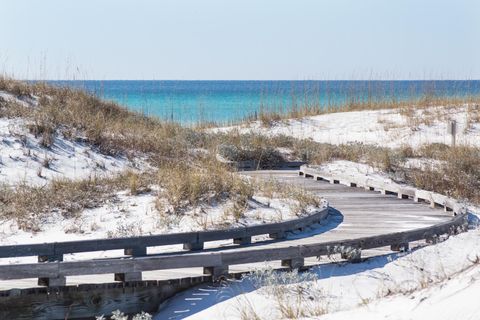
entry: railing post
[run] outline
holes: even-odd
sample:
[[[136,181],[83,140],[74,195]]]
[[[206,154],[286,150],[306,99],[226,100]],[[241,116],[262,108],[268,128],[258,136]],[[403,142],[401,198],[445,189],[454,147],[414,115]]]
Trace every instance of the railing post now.
[[[224,277],[228,275],[228,269],[229,271],[228,265],[221,265],[223,266],[218,266],[204,267],[203,269],[203,273],[206,275],[211,275],[214,281],[218,280],[219,278]]]
[[[391,245],[391,251],[394,251],[405,252],[409,250],[409,244],[407,241],[406,243],[402,243],[394,244]]]
[[[127,255],[137,257],[147,256],[147,249],[146,247],[138,246],[136,247],[135,247],[124,249],[124,254]]]
[[[115,273],[114,276],[114,280],[117,281],[125,282],[134,281],[142,281],[142,272],[129,272],[127,273]]]
[[[114,276],[114,280],[117,281],[123,282],[138,281],[142,281],[142,272],[127,272],[125,273],[115,273]],[[131,246],[133,247],[124,249],[124,254],[127,255],[134,257],[143,257],[147,255],[147,248],[144,246]]]
[[[298,269],[304,266],[304,258],[293,258],[291,259],[281,260],[281,265],[285,267],[287,267],[291,269]]]
[[[48,262],[63,261],[63,254],[59,254],[57,255],[46,255],[38,256],[38,262]]]
[[[64,276],[59,276],[55,278],[38,278],[38,285],[43,286],[52,287],[61,286],[65,286],[66,284],[66,277]]]
[[[285,239],[286,237],[286,232],[284,231],[277,231],[279,232],[271,233],[270,232],[269,237],[273,239]]]
[[[65,286],[66,284],[66,277],[64,276],[57,276],[59,277],[51,278],[46,278],[44,277],[38,278],[38,282],[37,280],[38,285],[43,286],[53,287],[54,286]],[[63,261],[63,254],[59,254],[57,255],[48,255],[38,256],[38,262],[48,262]]]
[[[197,242],[193,243],[184,243],[183,245],[183,249],[186,250],[194,251],[203,250],[204,246],[204,243],[202,242]]]
[[[251,244],[251,237],[249,236],[246,237],[234,238],[233,241],[234,244],[244,245]]]
[[[439,235],[434,234],[434,235],[429,236],[425,239],[426,241],[426,243],[431,244],[437,244],[440,240],[438,236]]]

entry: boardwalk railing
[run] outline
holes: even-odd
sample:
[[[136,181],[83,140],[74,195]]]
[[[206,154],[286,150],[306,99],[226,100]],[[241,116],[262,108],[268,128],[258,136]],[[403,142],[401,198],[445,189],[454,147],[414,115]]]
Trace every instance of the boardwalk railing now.
[[[39,278],[40,283],[50,286],[64,286],[66,276],[101,274],[115,274],[115,279],[126,282],[141,280],[143,271],[198,267],[204,267],[204,273],[217,277],[227,273],[230,265],[280,260],[284,266],[295,268],[303,266],[305,257],[328,255],[341,252],[342,257],[351,261],[359,261],[362,250],[390,246],[392,250],[406,250],[410,242],[421,240],[435,242],[440,235],[454,234],[465,230],[467,219],[466,211],[457,201],[440,195],[412,188],[406,188],[392,184],[380,184],[372,180],[343,176],[333,176],[323,173],[316,168],[301,166],[300,175],[321,180],[328,180],[332,183],[343,183],[353,187],[362,187],[391,194],[395,193],[400,199],[411,198],[417,201],[425,200],[437,205],[441,205],[455,213],[451,220],[428,227],[388,234],[336,241],[300,244],[293,246],[285,242],[276,247],[250,246],[238,248],[230,247],[211,252],[198,251],[157,255],[146,255],[146,247],[178,243],[185,243],[187,249],[203,249],[203,242],[224,239],[233,239],[238,243],[249,243],[251,235],[262,234],[269,234],[273,237],[285,237],[285,232],[302,228],[325,218],[328,213],[328,207],[321,210],[314,215],[290,221],[228,230],[199,232],[160,236],[80,241],[40,245],[35,245],[29,249],[29,245],[0,247],[0,253],[5,257],[35,255],[46,257],[43,263],[0,265],[0,279]],[[104,250],[127,249],[134,257],[64,262],[60,257],[65,253]]]
[[[313,178],[316,180],[326,180],[333,184],[337,183],[353,187],[362,187],[368,190],[374,191],[378,191],[383,194],[391,194],[396,195],[401,199],[412,199],[416,202],[428,202],[431,207],[441,206],[447,211],[453,211],[454,214],[462,214],[466,212],[465,205],[455,199],[437,193],[411,187],[405,186],[392,182],[379,181],[378,179],[369,178],[368,176],[360,176],[345,174],[332,173],[327,171],[321,170],[319,166],[303,165],[300,168],[299,174],[309,178]]]
[[[3,257],[16,256],[43,255],[45,259],[40,259],[43,263],[8,265],[0,265],[0,279],[40,278],[40,282],[56,288],[38,288],[22,290],[9,290],[3,292],[4,306],[15,305],[18,309],[8,307],[2,312],[0,305],[0,315],[14,315],[10,318],[33,319],[64,319],[66,314],[71,317],[84,318],[100,314],[106,314],[119,307],[132,312],[157,310],[160,301],[178,291],[206,279],[213,279],[228,272],[231,265],[280,260],[285,267],[296,268],[303,266],[304,258],[340,253],[342,257],[351,261],[359,261],[362,250],[390,246],[392,250],[406,250],[411,242],[422,240],[435,242],[440,235],[454,234],[465,230],[467,214],[461,204],[452,199],[422,190],[380,183],[373,180],[346,176],[333,176],[329,173],[321,172],[317,168],[302,166],[300,173],[305,177],[374,190],[387,194],[396,194],[399,198],[430,202],[433,205],[441,205],[455,213],[452,219],[429,227],[395,233],[344,240],[313,243],[308,242],[292,245],[290,241],[283,241],[271,246],[262,245],[222,248],[215,251],[186,251],[182,253],[156,255],[146,255],[145,247],[179,243],[185,243],[187,249],[199,249],[203,247],[203,242],[224,239],[233,239],[239,243],[246,243],[253,234],[270,234],[275,237],[284,236],[286,231],[299,229],[327,216],[328,208],[319,211],[316,216],[284,222],[280,225],[274,224],[257,226],[238,230],[212,231],[160,236],[80,241],[66,243],[48,244],[44,246],[16,246],[0,247],[0,252]],[[203,267],[205,274],[213,275],[198,279],[176,282],[169,280],[160,284],[154,281],[141,281],[143,271],[185,268]],[[58,259],[51,261],[55,257],[61,258],[64,253],[115,249],[129,249],[133,257],[65,262]],[[69,276],[113,273],[122,283],[94,285],[65,286],[65,277]],[[37,290],[44,290],[42,294],[36,294]],[[39,312],[39,306],[43,307],[43,313]],[[113,289],[108,288],[115,285]]]
[[[32,256],[38,256],[38,262],[62,262],[64,254],[124,249],[124,255],[136,257],[147,256],[147,247],[183,244],[183,249],[194,251],[203,249],[205,242],[232,239],[234,244],[250,244],[252,236],[267,234],[273,239],[281,239],[285,237],[286,233],[303,229],[312,225],[319,223],[328,216],[328,206],[323,206],[310,215],[285,221],[219,230],[187,232],[157,235],[119,238],[86,240],[33,244],[12,245],[0,246],[0,258],[10,258]],[[39,284],[50,285],[61,285],[65,282],[61,278],[57,281],[39,276]],[[15,277],[22,273],[13,271],[14,275],[8,276],[0,271],[0,279],[16,279],[23,278],[23,276]],[[131,280],[139,280],[138,274],[130,274],[126,277]],[[125,274],[120,273],[115,277],[121,280],[125,279]]]
[[[207,252],[176,254],[161,256],[152,256],[123,259],[108,259],[65,262],[54,262],[16,265],[0,265],[0,279],[11,279],[34,278],[63,279],[67,276],[82,275],[119,273],[128,274],[136,274],[146,271],[196,267],[204,267],[205,273],[218,276],[227,272],[229,265],[244,264],[257,262],[281,260],[283,265],[293,267],[302,267],[303,259],[307,257],[327,255],[340,252],[344,258],[354,261],[359,259],[361,250],[389,246],[394,250],[408,247],[408,243],[420,240],[434,241],[439,236],[445,234],[453,234],[463,231],[466,221],[466,216],[462,214],[454,217],[449,221],[429,227],[383,235],[344,240],[285,247],[263,249],[259,247],[246,248],[242,250],[227,250],[216,252]],[[354,255],[347,255],[353,249]]]

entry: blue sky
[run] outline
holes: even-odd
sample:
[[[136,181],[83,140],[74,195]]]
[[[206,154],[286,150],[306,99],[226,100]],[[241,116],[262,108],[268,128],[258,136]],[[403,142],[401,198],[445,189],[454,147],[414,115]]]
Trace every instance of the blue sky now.
[[[0,0],[0,71],[19,78],[82,79],[292,79],[480,79],[480,1],[476,0],[247,0],[125,0]]]

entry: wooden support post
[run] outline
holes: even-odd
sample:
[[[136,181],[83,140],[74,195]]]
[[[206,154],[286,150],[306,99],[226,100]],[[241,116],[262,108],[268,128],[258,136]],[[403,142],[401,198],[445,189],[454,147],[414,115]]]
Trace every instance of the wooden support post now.
[[[452,120],[448,122],[447,127],[447,134],[448,132],[451,136],[451,147],[455,147],[456,145],[456,141],[457,125],[455,120]]]
[[[186,250],[194,251],[203,250],[204,246],[204,243],[202,242],[197,242],[193,243],[184,243],[183,245],[183,249]]]
[[[426,243],[431,244],[437,244],[439,241],[439,237],[437,235],[433,235],[426,238]]]
[[[406,243],[393,244],[392,243],[391,248],[392,251],[405,252],[409,250],[409,244],[408,242]]]
[[[66,277],[64,276],[58,276],[60,277],[52,278],[38,278],[38,285],[43,286],[51,287],[64,286],[66,285]]]
[[[38,282],[37,280],[38,285],[43,286],[53,287],[54,286],[65,286],[66,284],[66,277],[64,276],[60,276],[56,278],[38,278]],[[48,262],[63,261],[63,254],[58,254],[60,255],[44,256],[38,256],[38,262]]]
[[[275,239],[284,239],[286,236],[286,232],[282,231],[281,231],[274,233],[270,233],[269,236],[270,238]]]
[[[281,265],[285,267],[289,267],[291,269],[298,269],[304,266],[304,258],[292,258],[294,259],[281,260]]]
[[[228,265],[221,265],[223,266],[219,266],[205,267],[203,269],[203,273],[206,275],[210,275],[212,276],[214,281],[219,279],[220,278],[228,275]]]
[[[117,281],[125,282],[136,281],[142,281],[142,272],[131,272],[129,273],[115,273],[114,276],[114,280]]]
[[[233,241],[234,244],[244,245],[251,244],[251,237],[241,237],[239,238],[234,238]]]
[[[48,262],[63,261],[63,254],[58,254],[60,255],[44,256],[38,256],[38,262]]]
[[[136,257],[140,257],[148,255],[147,254],[147,248],[145,247],[134,247],[132,248],[124,249],[124,254]]]

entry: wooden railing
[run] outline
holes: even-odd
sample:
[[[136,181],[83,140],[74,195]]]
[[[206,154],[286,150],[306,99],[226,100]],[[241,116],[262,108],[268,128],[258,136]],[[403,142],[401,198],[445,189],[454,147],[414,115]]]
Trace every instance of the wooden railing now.
[[[428,202],[431,207],[439,206],[444,208],[447,211],[453,211],[454,214],[462,214],[466,212],[465,205],[455,199],[433,192],[412,187],[405,186],[392,182],[379,181],[379,179],[373,179],[363,175],[360,175],[332,173],[328,171],[323,170],[318,166],[302,165],[298,174],[318,180],[325,180],[331,183],[338,183],[353,187],[361,187],[373,191],[378,191],[383,194],[393,194],[402,199],[412,199],[416,202]]]
[[[328,216],[328,204],[323,207],[319,208],[313,213],[306,216],[280,222],[270,223],[226,229],[206,231],[201,231],[121,238],[101,239],[59,242],[36,244],[28,244],[0,246],[0,258],[10,258],[32,256],[38,256],[38,262],[51,262],[42,266],[51,268],[53,262],[62,262],[64,254],[112,250],[124,250],[125,255],[136,257],[142,257],[147,256],[147,248],[160,246],[182,244],[184,249],[192,251],[203,250],[204,242],[233,239],[233,243],[242,245],[250,244],[253,236],[268,234],[271,239],[283,239],[287,232],[301,230],[314,224],[319,223]],[[61,278],[55,279],[42,273],[36,276],[27,271],[29,277],[39,277],[39,284],[46,285],[62,285],[65,279]],[[0,279],[14,279],[27,278],[14,267],[9,274],[0,271]],[[134,280],[142,279],[140,274],[125,274],[119,271],[115,278],[121,280],[127,279]],[[32,264],[32,270],[36,270],[39,264]]]
[[[163,256],[150,256],[125,259],[110,259],[64,262],[55,262],[0,266],[0,279],[40,278],[61,279],[66,276],[115,273],[136,274],[145,271],[197,267],[204,267],[207,274],[218,276],[226,272],[229,265],[241,264],[268,261],[282,260],[282,265],[287,265],[291,267],[299,267],[303,265],[303,259],[307,257],[327,255],[335,253],[340,253],[350,260],[358,260],[361,250],[389,246],[393,249],[405,247],[411,242],[425,239],[432,242],[439,236],[445,234],[453,234],[463,231],[466,223],[466,218],[464,214],[455,216],[452,220],[429,227],[383,235],[336,241],[276,248],[268,248],[254,247],[241,250],[226,250],[217,252],[176,254]],[[354,256],[348,256],[348,254],[353,248]]]
[[[400,198],[411,198],[416,201],[427,201],[434,205],[441,205],[455,214],[451,220],[428,227],[382,235],[316,243],[308,243],[289,246],[288,241],[278,246],[268,247],[260,245],[256,246],[232,247],[210,252],[204,251],[157,255],[146,255],[146,247],[173,244],[184,243],[187,249],[203,249],[203,242],[225,239],[233,239],[237,243],[248,244],[252,235],[269,234],[275,238],[285,237],[285,232],[303,228],[311,224],[319,222],[327,216],[328,208],[323,209],[313,215],[290,221],[226,230],[198,232],[144,237],[79,241],[38,245],[0,246],[0,257],[12,257],[38,255],[41,263],[0,265],[0,279],[39,278],[39,283],[51,286],[64,286],[66,276],[101,274],[115,274],[115,279],[123,282],[142,280],[143,271],[198,267],[204,267],[204,273],[217,277],[227,273],[229,265],[281,260],[282,265],[294,268],[303,266],[305,257],[319,256],[340,253],[342,257],[352,261],[359,261],[362,250],[390,246],[392,250],[405,250],[411,242],[421,240],[435,242],[440,235],[457,233],[465,230],[467,219],[465,208],[458,202],[453,199],[427,191],[404,187],[394,184],[379,183],[374,180],[345,176],[333,176],[312,167],[301,166],[300,175],[320,180],[328,180],[332,183],[341,183],[354,187],[361,187],[386,193],[394,193]],[[64,262],[61,258],[65,253],[107,250],[124,249],[134,257]]]

